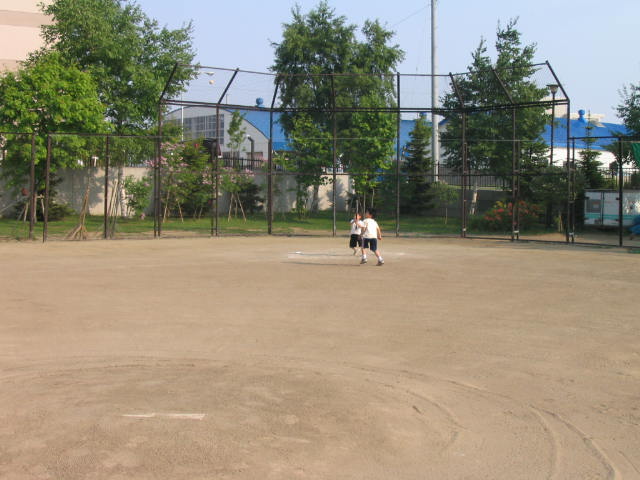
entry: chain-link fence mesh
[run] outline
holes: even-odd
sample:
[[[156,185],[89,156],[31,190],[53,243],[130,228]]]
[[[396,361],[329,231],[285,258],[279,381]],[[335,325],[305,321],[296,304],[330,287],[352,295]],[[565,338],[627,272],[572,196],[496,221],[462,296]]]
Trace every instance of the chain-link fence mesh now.
[[[272,234],[295,235],[348,235],[352,215],[373,207],[386,235],[422,236],[441,235],[593,243],[608,245],[635,245],[628,229],[640,212],[640,176],[632,161],[630,140],[617,138],[601,139],[565,139],[555,153],[539,138],[527,138],[523,124],[548,121],[549,109],[568,106],[568,98],[548,64],[527,65],[528,89],[511,89],[509,78],[523,74],[507,69],[438,76],[442,105],[431,105],[429,93],[432,76],[395,74],[290,76],[196,66],[197,74],[181,97],[162,99],[159,136],[142,136],[0,133],[0,170],[3,176],[0,203],[0,238],[37,238],[74,239]],[[440,156],[434,165],[429,138],[422,138],[423,146],[413,144],[415,125],[429,113],[441,115]],[[486,98],[466,95],[467,87],[475,82],[488,88]],[[592,145],[608,151],[611,159],[593,163]],[[294,95],[305,95],[316,92],[300,104]],[[552,85],[552,99],[540,97]]]
[[[630,229],[640,214],[640,173],[633,165],[629,141],[612,140],[613,163],[593,169],[573,153],[569,164],[551,165],[529,155],[521,140],[517,141],[512,172],[468,168],[465,172],[449,164],[428,165],[427,169],[411,169],[404,149],[398,158],[391,156],[374,169],[350,158],[349,144],[362,138],[315,138],[315,146],[326,155],[319,164],[306,153],[287,150],[265,152],[265,145],[227,153],[216,148],[210,138],[158,143],[157,137],[121,137],[117,136],[2,134],[2,182],[0,236],[5,239],[49,238],[57,239],[135,238],[265,234],[300,235],[349,235],[349,221],[355,213],[372,206],[386,235],[417,236],[437,235],[639,246]]]
[[[36,185],[32,185],[32,178],[44,178],[40,171],[36,172],[36,166],[39,159],[35,157],[41,139],[33,134],[23,133],[0,133],[0,198],[0,239],[16,239],[21,240],[31,238],[42,231],[42,194],[31,195],[34,189],[41,193],[42,186],[40,182]]]

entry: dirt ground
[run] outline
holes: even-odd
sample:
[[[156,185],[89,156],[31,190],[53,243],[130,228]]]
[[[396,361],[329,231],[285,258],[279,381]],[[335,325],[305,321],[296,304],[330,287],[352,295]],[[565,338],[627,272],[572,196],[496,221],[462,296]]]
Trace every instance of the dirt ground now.
[[[640,479],[640,322],[638,296],[640,256],[622,250],[458,239],[384,239],[385,266],[359,265],[342,238],[246,238],[28,243],[0,243],[0,478],[8,480],[285,479],[529,479]]]

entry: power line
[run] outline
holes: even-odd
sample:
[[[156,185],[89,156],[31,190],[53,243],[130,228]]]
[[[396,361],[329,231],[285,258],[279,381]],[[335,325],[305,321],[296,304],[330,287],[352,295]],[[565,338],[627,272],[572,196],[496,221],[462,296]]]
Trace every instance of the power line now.
[[[427,9],[427,6],[426,6],[424,7],[423,7],[406,17],[399,21],[391,25],[392,28],[395,27],[400,24],[413,17]]]

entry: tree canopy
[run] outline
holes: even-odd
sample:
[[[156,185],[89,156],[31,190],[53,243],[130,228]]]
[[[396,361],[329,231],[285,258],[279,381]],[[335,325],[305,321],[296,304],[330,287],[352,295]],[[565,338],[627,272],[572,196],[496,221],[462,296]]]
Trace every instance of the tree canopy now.
[[[93,77],[96,84],[99,98],[105,106],[104,114],[114,126],[116,133],[136,133],[151,127],[156,119],[158,99],[176,63],[190,64],[194,58],[191,23],[175,30],[160,27],[157,22],[146,16],[137,4],[129,0],[55,0],[43,8],[43,12],[51,16],[53,23],[42,27],[42,35],[45,41],[45,48],[35,58],[49,51],[56,51],[64,61],[70,65],[74,64]],[[172,95],[180,92],[194,72],[186,68],[178,68],[167,93]]]
[[[16,73],[7,73],[0,77],[0,131],[35,132],[41,135],[36,139],[36,175],[41,180],[45,138],[41,134],[72,132],[130,134],[147,132],[156,122],[159,97],[176,62],[190,63],[194,56],[191,44],[191,24],[175,30],[159,27],[156,21],[149,19],[132,0],[54,0],[47,5],[42,5],[43,12],[51,17],[54,22],[41,28],[45,46],[27,59]],[[84,165],[89,157],[95,155],[97,140],[79,136],[57,137],[51,169]],[[19,185],[27,171],[31,150],[28,139],[22,138],[7,142],[7,155],[3,167],[3,175],[10,178],[10,184]],[[169,88],[169,95],[180,91],[194,72],[179,67]],[[130,155],[141,148],[129,142],[119,152],[112,148],[112,157]]]
[[[44,133],[64,132],[108,133],[111,127],[104,119],[104,106],[99,100],[93,78],[87,73],[82,71],[76,66],[63,61],[58,52],[49,52],[32,61],[29,66],[14,73],[10,72],[0,78],[0,96],[3,100],[0,104],[0,130],[7,132],[28,132],[37,133],[36,175],[39,182],[44,176],[43,161],[46,153]],[[9,138],[6,146],[7,152],[2,171],[3,176],[9,179],[9,183],[16,186],[24,184],[29,168],[31,153],[30,139],[25,135]],[[51,170],[77,165],[87,154],[87,147],[92,141],[86,137],[67,136],[58,138],[57,154],[52,158]]]
[[[640,84],[636,85],[632,84],[628,86],[623,86],[620,92],[621,98],[621,103],[618,105],[617,110],[618,116],[622,119],[624,124],[630,131],[634,135],[640,135]]]
[[[537,70],[532,64],[536,49],[535,44],[523,46],[520,32],[516,29],[517,19],[509,21],[504,27],[498,25],[496,43],[497,58],[494,63],[488,55],[484,38],[472,54],[472,62],[466,75],[458,77],[457,86],[466,106],[506,105],[510,102],[494,72],[498,74],[502,82],[516,103],[541,101],[547,93],[546,89],[537,87],[532,77]],[[511,111],[507,110],[471,112],[467,116],[467,138],[469,142],[469,167],[474,170],[488,170],[497,175],[509,175],[511,170],[512,136]],[[535,157],[542,158],[546,150],[546,146],[540,137],[549,118],[542,107],[530,107],[517,110],[516,137],[521,143],[521,147]],[[446,116],[448,121],[447,129],[442,135],[446,161],[452,167],[460,169],[462,160],[462,147],[460,143],[462,124],[460,114],[451,114]],[[460,108],[459,99],[454,91],[445,95],[442,103],[444,107],[453,110]]]
[[[387,167],[393,151],[395,115],[370,111],[331,114],[334,109],[391,107],[395,105],[393,70],[404,54],[397,45],[388,45],[393,35],[376,21],[366,21],[360,32],[363,40],[357,39],[358,27],[348,23],[344,16],[337,16],[325,0],[305,15],[297,5],[292,11],[292,22],[284,25],[282,42],[274,44],[275,60],[271,69],[278,74],[279,93],[282,106],[291,111],[282,114],[281,123],[294,148],[298,169],[306,174],[298,177],[299,191],[304,191],[310,186],[318,186],[322,181],[322,172],[333,164],[333,133],[335,129],[338,140],[337,155],[342,157],[341,163],[352,170],[365,170],[372,173]],[[375,184],[375,176],[357,176],[356,188],[365,189]]]
[[[425,116],[421,115],[414,124],[406,150],[406,159],[402,169],[404,185],[402,189],[401,207],[409,213],[424,213],[431,205],[432,195],[430,191],[433,163],[430,151],[430,140],[432,129]]]

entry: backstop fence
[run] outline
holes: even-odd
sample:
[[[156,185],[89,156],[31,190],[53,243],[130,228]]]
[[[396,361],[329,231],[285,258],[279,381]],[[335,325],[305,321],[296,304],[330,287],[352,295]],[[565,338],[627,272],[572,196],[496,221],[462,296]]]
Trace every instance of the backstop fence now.
[[[0,132],[0,167],[4,177],[0,200],[0,238],[65,238],[69,239],[268,234],[299,235],[346,235],[351,216],[373,206],[387,235],[428,236],[434,235],[616,245],[636,245],[626,237],[626,227],[640,211],[637,170],[628,167],[630,138],[611,137],[611,149],[617,161],[594,173],[583,167],[582,148],[548,149],[538,137],[528,138],[524,125],[534,116],[550,121],[549,109],[563,107],[570,112],[570,100],[548,63],[529,66],[532,81],[527,91],[509,86],[510,72],[488,71],[481,77],[493,95],[480,99],[469,93],[469,83],[478,72],[440,76],[446,87],[440,106],[429,104],[430,75],[280,75],[196,66],[198,74],[182,98],[160,98],[157,136],[100,135],[77,133]],[[432,161],[430,149],[412,128],[426,114],[433,114],[440,127],[440,161]],[[583,139],[571,138],[568,115],[564,146],[574,146]],[[235,131],[230,128],[234,115],[246,122]],[[296,99],[311,91],[315,95],[304,103]],[[554,87],[551,98],[539,95],[549,86]],[[383,94],[367,95],[369,89]]]

